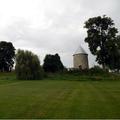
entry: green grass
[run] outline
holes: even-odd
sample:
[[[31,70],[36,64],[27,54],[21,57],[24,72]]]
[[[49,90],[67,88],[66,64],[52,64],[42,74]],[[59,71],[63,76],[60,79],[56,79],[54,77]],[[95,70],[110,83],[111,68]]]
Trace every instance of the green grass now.
[[[112,77],[91,76],[69,75],[68,74],[62,75],[64,74],[49,75],[48,77],[43,80],[32,80],[28,81],[22,80],[16,80],[15,77],[14,73],[10,74],[7,73],[3,74],[0,73],[0,118],[72,118],[109,118],[120,118],[120,81],[118,77],[117,78],[110,76]]]

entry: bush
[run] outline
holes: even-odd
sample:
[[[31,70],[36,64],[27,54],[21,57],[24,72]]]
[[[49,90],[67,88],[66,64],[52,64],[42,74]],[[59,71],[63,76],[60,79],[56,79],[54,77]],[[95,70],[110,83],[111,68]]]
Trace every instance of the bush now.
[[[64,69],[64,67],[60,59],[60,56],[58,54],[52,55],[49,54],[48,56],[47,54],[44,60],[43,68],[45,72],[54,72],[63,71]]]
[[[107,71],[103,69],[98,66],[95,66],[88,71],[91,73],[98,74],[102,74],[107,73]]]
[[[36,55],[29,51],[19,50],[18,51],[16,55],[16,65],[15,67],[16,75],[18,79],[31,80],[40,79],[42,78],[44,73],[42,68],[41,68],[39,60],[37,55]]]
[[[106,70],[104,70],[98,66],[95,66],[89,69],[82,70],[78,69],[71,69],[68,71],[67,72],[67,73],[75,75],[88,75],[89,76],[94,75],[92,76],[97,75],[107,75],[110,73]]]

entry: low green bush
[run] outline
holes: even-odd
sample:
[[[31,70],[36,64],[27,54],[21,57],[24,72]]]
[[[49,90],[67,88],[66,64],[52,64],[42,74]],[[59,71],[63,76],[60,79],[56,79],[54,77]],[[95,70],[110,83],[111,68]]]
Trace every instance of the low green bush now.
[[[104,70],[98,66],[94,66],[93,68],[87,69],[81,70],[83,69],[71,69],[66,72],[66,73],[76,75],[102,75],[100,74],[105,75],[109,74],[109,72]]]
[[[108,71],[103,69],[98,66],[96,66],[92,67],[90,70],[89,68],[89,73],[92,74],[97,74],[95,75],[100,74],[105,74],[110,73]]]

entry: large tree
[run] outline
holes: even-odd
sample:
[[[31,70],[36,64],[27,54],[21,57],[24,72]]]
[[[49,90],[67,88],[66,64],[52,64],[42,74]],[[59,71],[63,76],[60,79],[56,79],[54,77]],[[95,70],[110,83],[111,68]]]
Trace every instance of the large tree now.
[[[64,67],[60,59],[60,56],[58,54],[52,55],[49,54],[48,56],[47,54],[44,60],[43,69],[47,72],[56,72],[64,69]]]
[[[96,61],[103,66],[104,69],[106,66],[110,67],[111,62],[115,62],[114,60],[115,58],[114,53],[115,55],[115,51],[119,50],[118,49],[116,45],[117,44],[118,44],[116,40],[116,35],[118,32],[117,27],[116,29],[113,21],[111,18],[104,15],[104,16],[100,17],[102,16],[94,17],[89,19],[85,22],[85,26],[83,27],[87,28],[87,37],[85,38],[85,42],[87,42],[89,46],[89,48],[92,54],[95,55],[96,55]],[[110,61],[110,58],[112,58],[114,59]]]
[[[11,42],[1,41],[0,44],[0,71],[4,72],[5,71],[11,71],[14,64],[15,53],[15,49],[12,43]]]
[[[19,79],[28,80],[41,79],[43,76],[43,71],[40,65],[40,62],[38,56],[34,54],[30,51],[18,50],[16,56],[16,64],[15,68],[17,77]]]

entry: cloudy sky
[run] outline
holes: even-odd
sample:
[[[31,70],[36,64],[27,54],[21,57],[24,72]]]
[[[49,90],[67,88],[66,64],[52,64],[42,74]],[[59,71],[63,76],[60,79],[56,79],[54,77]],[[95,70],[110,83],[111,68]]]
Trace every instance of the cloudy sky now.
[[[118,30],[120,27],[120,18],[119,14],[120,10],[120,0],[0,0],[0,40],[3,41],[11,41],[17,50],[19,48],[21,49],[30,50],[32,51],[40,57],[41,63],[42,65],[44,57],[47,54],[52,54],[59,53],[60,56],[63,63],[66,67],[72,67],[73,65],[73,60],[72,56],[75,51],[78,47],[80,45],[88,52],[89,56],[89,62],[90,66],[96,65],[95,60],[95,59],[90,53],[87,45],[84,41],[84,40],[86,36],[86,31],[83,27],[86,20],[91,17],[102,15],[106,15],[112,18],[114,21]]]

